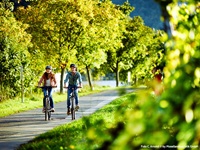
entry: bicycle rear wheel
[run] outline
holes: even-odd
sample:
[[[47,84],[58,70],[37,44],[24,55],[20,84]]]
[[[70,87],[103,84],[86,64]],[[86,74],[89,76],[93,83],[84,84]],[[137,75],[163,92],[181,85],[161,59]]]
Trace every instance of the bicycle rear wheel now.
[[[75,120],[75,109],[74,105],[75,107],[74,97],[71,97],[71,101],[72,105],[71,108],[71,112],[72,120]]]
[[[50,100],[48,96],[48,106],[47,104],[48,112],[48,120],[51,120],[51,111]]]
[[[49,102],[48,97],[46,97],[45,100],[45,121],[47,121],[48,117],[48,100]]]

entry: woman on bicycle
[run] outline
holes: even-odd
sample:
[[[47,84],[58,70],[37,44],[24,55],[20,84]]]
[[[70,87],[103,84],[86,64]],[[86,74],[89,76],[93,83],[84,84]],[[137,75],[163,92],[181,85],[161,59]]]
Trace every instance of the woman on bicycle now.
[[[40,86],[43,81],[43,87],[44,85],[43,91],[44,95],[43,102],[43,108],[42,112],[44,112],[45,108],[45,98],[47,90],[48,90],[49,95],[50,99],[50,103],[51,111],[53,112],[55,111],[54,106],[54,102],[52,96],[52,87],[55,87],[57,85],[57,81],[56,80],[55,75],[52,71],[52,67],[50,66],[46,66],[45,70],[46,68],[46,70],[40,79],[38,83],[38,86]]]
[[[72,90],[73,87],[75,90],[74,95],[75,93],[75,105],[76,105],[75,109],[78,110],[79,108],[78,101],[79,103],[78,93],[78,89],[76,88],[81,88],[82,86],[82,81],[81,74],[78,72],[77,71],[76,65],[75,64],[71,64],[70,66],[71,70],[72,71],[68,72],[64,81],[64,87],[67,88],[68,88],[67,97],[67,110],[68,108],[67,113],[69,116],[70,112],[70,95],[73,91]],[[68,86],[66,86],[66,83],[68,83]]]

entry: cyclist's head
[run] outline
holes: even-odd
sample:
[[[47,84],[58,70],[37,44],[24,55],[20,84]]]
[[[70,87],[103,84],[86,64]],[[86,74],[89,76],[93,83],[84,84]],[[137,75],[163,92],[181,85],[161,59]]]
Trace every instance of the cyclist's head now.
[[[75,69],[76,67],[76,65],[74,64],[70,64],[70,68],[74,67]]]
[[[50,66],[46,66],[46,71],[47,69],[52,70],[52,67]]]

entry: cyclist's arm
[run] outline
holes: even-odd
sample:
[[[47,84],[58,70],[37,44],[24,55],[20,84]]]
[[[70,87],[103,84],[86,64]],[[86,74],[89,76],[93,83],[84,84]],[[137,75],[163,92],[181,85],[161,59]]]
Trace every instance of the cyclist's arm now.
[[[79,83],[79,87],[82,88],[82,78],[80,72],[79,74],[79,79],[78,77]]]
[[[68,72],[64,81],[64,87],[68,87],[66,85],[69,81],[69,77]]]
[[[53,78],[54,80],[55,86],[57,86],[57,81],[55,75],[55,73],[53,77],[55,78]]]
[[[38,86],[40,86],[44,79],[44,74],[43,74],[38,83]]]

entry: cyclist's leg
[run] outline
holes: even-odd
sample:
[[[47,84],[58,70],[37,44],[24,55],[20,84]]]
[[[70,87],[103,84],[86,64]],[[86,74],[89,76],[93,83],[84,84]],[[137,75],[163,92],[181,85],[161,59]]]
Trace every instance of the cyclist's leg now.
[[[79,107],[78,103],[79,104],[78,90],[77,88],[74,93],[75,95],[75,106],[76,104],[75,110],[78,111]]]
[[[76,89],[74,93],[75,95],[75,105],[78,105],[79,101],[78,93],[78,89]]]
[[[43,100],[43,107],[42,112],[46,111],[45,110],[46,102],[46,94],[47,90],[45,86],[42,90],[44,95]]]
[[[70,97],[71,92],[72,94],[72,89],[69,87],[68,86],[67,97],[67,113],[69,116],[70,112],[70,104],[71,106]]]
[[[50,101],[50,107],[53,108],[54,108],[54,103],[52,95],[53,89],[52,91],[52,87],[49,87],[48,89]]]
[[[67,93],[67,108],[70,108],[71,103],[70,100],[70,94],[72,93],[72,89],[69,87]]]
[[[43,90],[44,97],[43,98],[43,107],[47,106],[46,105],[45,101],[47,90],[47,88],[45,87],[41,90]]]

